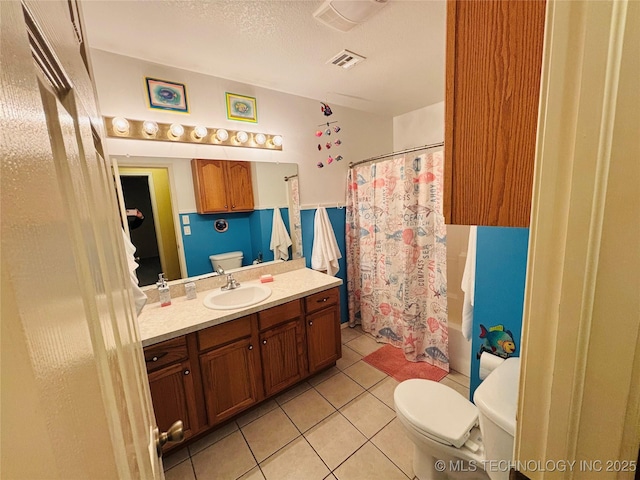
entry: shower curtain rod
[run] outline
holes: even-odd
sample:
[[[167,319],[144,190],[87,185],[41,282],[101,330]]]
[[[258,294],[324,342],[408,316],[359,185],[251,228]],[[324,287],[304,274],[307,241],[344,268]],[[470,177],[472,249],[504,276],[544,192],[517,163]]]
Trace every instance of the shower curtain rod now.
[[[298,177],[298,174],[296,174],[289,176],[285,176],[284,179],[285,182],[289,182],[287,181],[292,178]]]
[[[400,151],[378,156],[370,158],[356,162],[349,162],[349,168],[352,168],[357,165],[373,161],[395,156],[396,155],[404,154],[426,149],[434,148],[443,146],[444,145],[443,141],[438,143],[416,147]]]

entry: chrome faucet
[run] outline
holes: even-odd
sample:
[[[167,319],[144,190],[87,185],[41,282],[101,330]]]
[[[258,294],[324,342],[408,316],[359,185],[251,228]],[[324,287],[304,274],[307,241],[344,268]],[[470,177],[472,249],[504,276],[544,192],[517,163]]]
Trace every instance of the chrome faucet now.
[[[241,285],[234,279],[232,274],[230,273],[228,274],[227,275],[227,283],[225,286],[221,287],[221,290],[232,290],[237,288]]]

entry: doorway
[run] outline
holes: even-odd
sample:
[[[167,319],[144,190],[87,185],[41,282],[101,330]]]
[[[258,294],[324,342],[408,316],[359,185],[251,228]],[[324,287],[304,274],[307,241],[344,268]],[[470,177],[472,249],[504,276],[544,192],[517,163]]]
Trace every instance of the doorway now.
[[[140,286],[153,285],[158,279],[159,273],[164,273],[167,280],[175,280],[181,278],[181,272],[169,183],[168,168],[144,167],[119,167],[119,174],[125,210],[138,210],[144,218],[140,223],[139,216],[137,221],[129,222],[130,238],[136,249],[136,260],[139,266],[136,272]]]

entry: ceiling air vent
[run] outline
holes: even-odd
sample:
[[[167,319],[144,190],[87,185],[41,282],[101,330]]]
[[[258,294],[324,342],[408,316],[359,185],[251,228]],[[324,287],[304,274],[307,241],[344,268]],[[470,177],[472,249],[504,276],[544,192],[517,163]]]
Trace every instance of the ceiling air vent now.
[[[313,13],[313,17],[320,22],[330,27],[343,32],[347,32],[357,25],[363,22],[385,6],[388,0],[327,0]]]
[[[344,50],[339,53],[326,62],[327,64],[331,64],[335,65],[344,69],[349,69],[361,62],[367,58],[355,53],[348,50]]]

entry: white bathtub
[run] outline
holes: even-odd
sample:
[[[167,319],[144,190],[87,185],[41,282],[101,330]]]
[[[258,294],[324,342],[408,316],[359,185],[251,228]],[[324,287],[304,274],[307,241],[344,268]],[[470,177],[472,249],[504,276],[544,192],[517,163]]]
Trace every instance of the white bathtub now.
[[[467,341],[462,334],[459,325],[453,324],[448,324],[449,334],[449,356],[450,368],[459,372],[467,376],[470,376],[471,355],[471,341]]]

